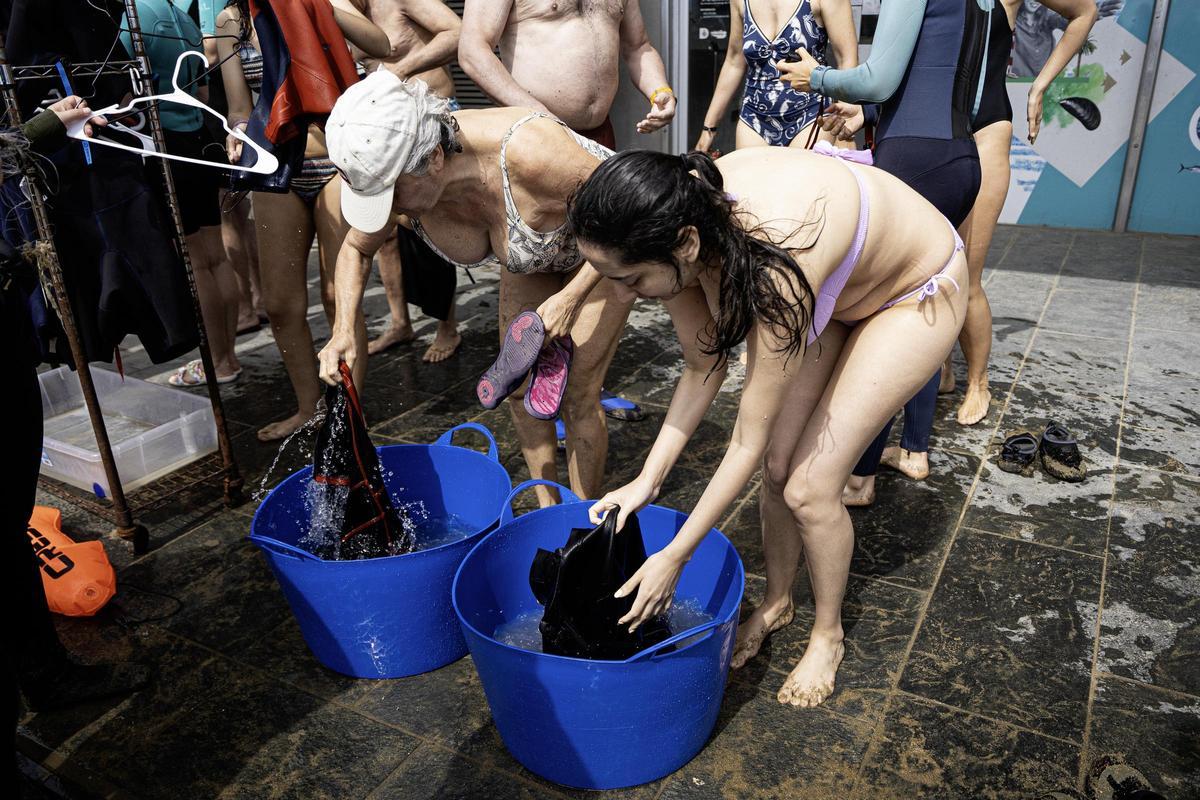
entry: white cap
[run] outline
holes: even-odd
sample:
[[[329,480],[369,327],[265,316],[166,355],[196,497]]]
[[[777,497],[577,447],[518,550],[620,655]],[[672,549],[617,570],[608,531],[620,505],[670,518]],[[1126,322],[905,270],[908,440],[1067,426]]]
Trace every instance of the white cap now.
[[[419,80],[403,81],[382,67],[347,89],[334,105],[326,124],[326,140],[329,157],[342,175],[341,207],[344,218],[353,227],[365,233],[373,233],[383,229],[391,218],[394,185],[401,174],[415,170],[440,142],[442,121],[448,109],[448,101],[431,93],[425,83]]]

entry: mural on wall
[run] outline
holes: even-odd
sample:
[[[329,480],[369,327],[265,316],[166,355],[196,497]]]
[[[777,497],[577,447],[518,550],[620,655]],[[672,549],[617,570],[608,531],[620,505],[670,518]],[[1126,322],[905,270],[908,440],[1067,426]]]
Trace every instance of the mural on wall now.
[[[1014,133],[1009,194],[1001,218],[1002,222],[1098,228],[1108,228],[1112,225],[1154,0],[1096,0],[1100,17],[1081,52],[1045,92],[1042,129],[1035,147],[1027,143],[1028,125],[1024,112],[1030,83],[1046,61],[1066,24],[1062,17],[1034,0],[1024,0],[1016,18],[1014,46],[1009,71],[1008,91],[1014,110]],[[1196,70],[1193,44],[1190,57],[1183,60],[1164,46],[1150,118],[1152,129],[1162,114],[1190,87],[1195,91]]]

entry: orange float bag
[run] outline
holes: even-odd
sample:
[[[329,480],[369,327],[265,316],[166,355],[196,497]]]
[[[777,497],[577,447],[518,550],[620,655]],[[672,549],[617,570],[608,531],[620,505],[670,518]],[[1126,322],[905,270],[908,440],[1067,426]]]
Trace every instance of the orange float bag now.
[[[36,506],[27,528],[27,533],[41,569],[42,578],[49,609],[53,612],[69,616],[93,616],[116,594],[116,575],[100,541],[76,543],[61,531],[61,511],[48,507]]]

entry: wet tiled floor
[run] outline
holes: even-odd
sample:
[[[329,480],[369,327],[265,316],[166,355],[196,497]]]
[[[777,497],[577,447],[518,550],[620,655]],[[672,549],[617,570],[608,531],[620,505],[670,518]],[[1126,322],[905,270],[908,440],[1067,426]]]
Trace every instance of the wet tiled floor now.
[[[673,776],[611,795],[623,798],[1029,798],[1078,784],[1094,757],[1122,754],[1172,800],[1200,796],[1200,365],[1200,242],[1192,239],[1001,227],[985,275],[995,321],[992,412],[981,425],[961,429],[953,419],[959,395],[940,400],[930,479],[922,484],[883,473],[875,508],[853,511],[857,541],[845,606],[848,649],[837,692],[824,707],[803,711],[779,705],[774,695],[804,647],[812,600],[805,577],[796,585],[797,622],[774,637],[756,661],[732,675],[716,730],[703,752]],[[498,737],[470,658],[423,676],[393,681],[356,681],[326,670],[311,658],[263,557],[245,539],[255,504],[228,511],[215,502],[160,512],[151,521],[152,551],[138,558],[97,519],[67,509],[67,529],[81,539],[103,536],[120,573],[119,598],[95,620],[60,620],[62,639],[85,659],[138,659],[158,664],[156,683],[134,697],[25,718],[20,729],[22,753],[47,771],[46,790],[151,798],[539,798],[583,796],[538,779],[510,757]],[[481,274],[463,288],[464,348],[439,366],[420,363],[421,343],[373,358],[364,397],[377,441],[426,443],[452,425],[473,418],[497,432],[502,461],[516,480],[527,476],[506,412],[480,412],[471,388],[495,349],[496,275]],[[677,345],[661,308],[637,305],[607,386],[644,405],[647,420],[610,423],[610,487],[632,477],[653,441],[679,370]],[[241,337],[244,377],[225,391],[239,463],[253,489],[270,486],[306,459],[297,447],[269,471],[276,449],[256,443],[254,429],[288,410],[290,390],[268,332]],[[1040,428],[1051,417],[1064,420],[1085,444],[1091,470],[1082,485],[1005,474],[995,466],[995,444],[1009,431]],[[689,509],[724,450],[736,411],[736,376],[723,390],[658,502]],[[761,597],[764,584],[755,480],[722,522],[747,566],[747,601]],[[161,379],[165,372],[132,347],[124,361],[132,374]],[[380,326],[387,307],[377,284],[367,293],[367,314]],[[313,291],[311,316],[318,340],[327,334]],[[417,331],[428,339],[433,323],[421,319]]]

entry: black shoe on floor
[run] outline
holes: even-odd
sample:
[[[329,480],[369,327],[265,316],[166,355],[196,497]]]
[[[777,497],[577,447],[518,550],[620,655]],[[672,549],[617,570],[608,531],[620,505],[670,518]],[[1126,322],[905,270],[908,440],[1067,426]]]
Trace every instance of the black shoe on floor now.
[[[1106,755],[1093,760],[1086,777],[1086,786],[1091,800],[1165,800],[1164,796],[1156,792],[1142,773],[1125,763],[1121,757],[1113,755]]]
[[[1003,471],[1028,477],[1033,474],[1038,453],[1039,445],[1038,439],[1031,432],[1021,431],[1006,438],[1001,448],[997,466]]]
[[[148,684],[152,676],[151,667],[137,663],[120,663],[85,665],[67,659],[49,668],[32,671],[21,676],[21,688],[31,710],[39,712],[55,710],[103,698],[128,694],[139,690]]]
[[[1051,421],[1046,427],[1041,437],[1038,450],[1042,468],[1048,475],[1064,481],[1073,482],[1081,482],[1086,478],[1087,468],[1075,439],[1063,425],[1056,421]]]

